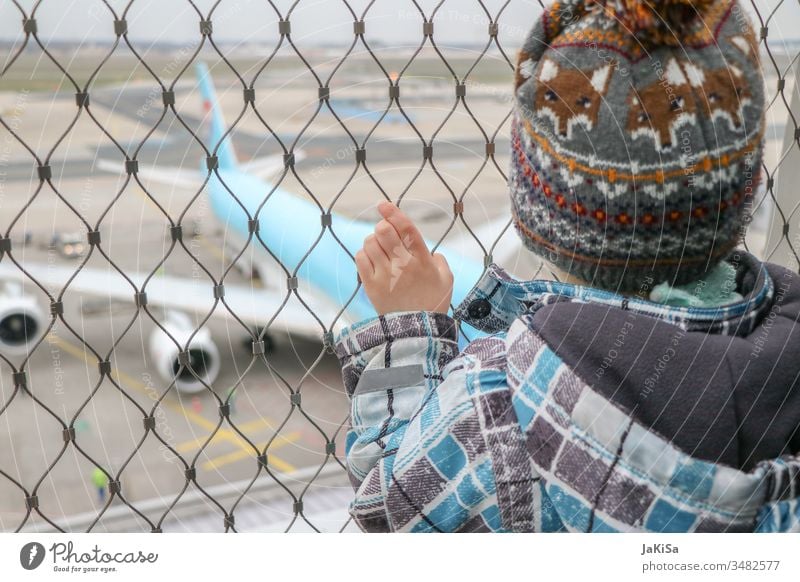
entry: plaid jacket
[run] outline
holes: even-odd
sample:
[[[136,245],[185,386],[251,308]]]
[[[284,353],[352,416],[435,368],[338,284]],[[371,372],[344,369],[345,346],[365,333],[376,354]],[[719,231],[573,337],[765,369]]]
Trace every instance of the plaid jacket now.
[[[349,511],[363,530],[425,532],[800,531],[800,282],[795,274],[741,252],[736,256],[742,302],[716,309],[673,308],[596,289],[544,281],[515,281],[493,264],[451,316],[429,312],[398,312],[364,321],[339,332],[335,345],[352,407],[346,446],[347,467],[356,494]],[[460,352],[457,338],[458,320],[491,334],[471,342]]]

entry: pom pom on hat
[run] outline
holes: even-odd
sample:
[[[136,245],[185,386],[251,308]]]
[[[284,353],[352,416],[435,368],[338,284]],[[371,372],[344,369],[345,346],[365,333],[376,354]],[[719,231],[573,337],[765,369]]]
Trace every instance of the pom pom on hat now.
[[[608,16],[615,19],[628,31],[644,43],[651,45],[667,45],[676,46],[681,44],[681,36],[689,25],[702,16],[713,4],[715,0],[587,0],[587,7],[591,9],[592,5],[600,5]]]

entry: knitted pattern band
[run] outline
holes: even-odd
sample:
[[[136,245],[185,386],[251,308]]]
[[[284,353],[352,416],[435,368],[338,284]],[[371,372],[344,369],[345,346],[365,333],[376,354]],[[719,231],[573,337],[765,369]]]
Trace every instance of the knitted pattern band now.
[[[519,53],[516,71],[509,186],[516,229],[527,247],[563,269],[599,287],[622,291],[649,289],[660,283],[684,284],[703,276],[738,245],[748,221],[761,163],[764,123],[764,89],[756,37],[738,1],[570,1],[551,5],[531,31]]]

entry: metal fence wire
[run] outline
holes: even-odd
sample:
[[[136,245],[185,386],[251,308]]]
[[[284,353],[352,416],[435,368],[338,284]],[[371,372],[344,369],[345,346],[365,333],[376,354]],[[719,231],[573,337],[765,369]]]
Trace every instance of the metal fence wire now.
[[[1,144],[6,155],[12,146],[20,153],[14,160],[0,154],[0,263],[24,273],[25,286],[50,304],[43,331],[21,356],[0,352],[0,449],[0,524],[4,531],[105,531],[107,517],[122,508],[131,518],[129,529],[160,532],[190,499],[212,515],[218,530],[239,531],[265,483],[277,491],[270,499],[285,513],[280,528],[346,529],[347,521],[330,528],[316,523],[304,504],[315,484],[334,475],[340,492],[346,490],[343,439],[349,420],[344,392],[335,392],[345,414],[336,424],[323,424],[308,409],[316,395],[304,388],[330,356],[332,332],[345,307],[328,320],[319,318],[296,280],[302,265],[325,234],[337,236],[329,216],[346,205],[350,215],[385,198],[401,203],[428,171],[427,186],[448,203],[436,243],[445,244],[457,227],[469,229],[474,185],[480,181],[501,193],[505,191],[512,81],[517,46],[545,5],[531,0],[405,1],[397,26],[417,31],[418,39],[395,52],[369,35],[373,23],[399,4],[392,0],[324,2],[352,23],[352,30],[325,45],[326,63],[307,57],[321,46],[295,33],[296,15],[321,3],[308,0],[259,2],[271,13],[272,22],[260,28],[258,42],[272,49],[242,59],[242,46],[219,40],[219,29],[246,22],[256,3],[249,0],[171,0],[166,4],[182,6],[181,20],[159,22],[161,39],[180,33],[190,40],[161,49],[132,37],[133,15],[144,0],[74,2],[2,0],[0,90],[13,98],[0,103]],[[179,102],[195,61],[212,61],[217,91],[226,96],[228,125],[225,135],[235,141],[245,115],[260,131],[283,163],[256,214],[249,214],[250,230],[244,245],[217,269],[207,265],[195,242],[191,213],[203,202],[204,183],[179,208],[170,208],[163,191],[139,178],[140,162],[168,124],[202,154],[184,162],[194,170],[202,159],[206,182],[215,176],[240,206],[241,192],[219,172],[219,141],[210,144]],[[760,40],[770,113],[785,118],[789,138],[778,137],[774,155],[765,157],[763,186],[755,203],[755,215],[770,214],[752,253],[798,268],[798,205],[795,195],[779,191],[779,173],[800,150],[799,112],[791,109],[799,47],[774,32],[781,21],[797,22],[799,1],[753,2],[751,14]],[[253,247],[272,253],[258,227],[273,192],[291,182],[293,190],[319,208],[320,222],[295,226],[318,235],[297,266],[280,264],[284,302],[254,332],[226,301],[225,289]],[[91,260],[128,281],[131,303],[123,324],[106,346],[89,340],[83,320],[65,307],[71,295],[70,283]],[[132,281],[118,257],[131,247],[118,248],[105,240],[116,206],[138,187],[157,210],[167,244],[162,257],[153,257],[144,281]],[[57,221],[77,220],[81,238],[68,243],[86,247],[77,262],[50,253],[50,266],[75,271],[59,290],[46,286],[25,266],[27,212],[48,197],[60,208]],[[66,145],[93,126],[119,167],[120,182],[103,211],[91,218],[73,193],[62,186],[62,177],[81,172],[83,161],[60,158]],[[193,332],[177,338],[148,300],[149,286],[167,261],[188,264],[213,298],[209,311],[192,322]],[[135,396],[117,352],[122,341],[144,322],[163,330],[177,347],[178,362],[172,382],[148,379],[149,399]],[[207,383],[188,344],[219,311],[246,336],[252,353],[231,379]],[[290,300],[299,302],[318,328],[319,340],[295,377],[283,377],[279,361],[284,355],[265,346],[273,321]],[[321,193],[296,154],[312,136],[314,120],[327,113],[335,119],[328,124],[345,148],[332,162],[348,169],[342,185]],[[76,352],[88,362],[82,385],[65,387],[81,397],[69,410],[51,398],[56,380],[33,382],[36,354],[51,351],[56,330],[72,344],[57,344],[62,352]],[[337,106],[340,71],[353,61],[369,74],[382,102],[363,139],[357,138],[352,115]],[[307,81],[299,94],[315,105],[293,131],[277,132],[262,99],[265,89],[274,101],[279,97],[286,70],[301,71]],[[247,381],[261,375],[271,379],[266,389],[281,396],[266,438],[234,413],[234,399]],[[36,116],[36,109],[14,106],[15,100],[74,94],[66,125],[57,135],[25,135],[19,124]],[[120,108],[134,69],[151,92],[147,131],[134,139],[124,125],[110,128],[106,112]],[[383,147],[376,135],[391,122],[410,136],[403,144],[415,161],[387,185],[381,173],[371,171],[372,154]],[[200,475],[210,444],[220,439],[237,442],[247,478],[222,488]],[[437,165],[438,155],[449,146],[444,129],[455,114],[470,120],[470,136],[459,154],[479,162],[457,178]],[[114,406],[127,410],[116,428],[127,433],[133,444],[111,453],[95,443],[109,436],[86,427],[83,413],[102,398],[103,415]],[[161,469],[172,477],[155,504],[133,488],[132,472],[145,470],[140,458],[167,449],[175,462]],[[108,33],[108,43],[53,41],[65,13],[90,3],[93,21]],[[300,473],[289,472],[274,453],[291,427],[302,425],[315,436],[310,466]],[[86,481],[87,470],[95,480],[101,499],[83,521],[70,519],[70,508],[61,505],[71,489]],[[166,410],[195,418],[203,429],[194,447],[178,447],[160,421]],[[415,99],[424,93],[437,104],[442,121],[430,131],[414,120]],[[176,382],[188,373],[203,385],[200,395],[212,413],[192,409],[198,401],[180,394]],[[96,99],[105,72],[113,64],[122,89],[114,101]],[[487,95],[508,112],[490,126],[481,118],[476,94]],[[11,431],[23,406],[32,412],[36,425]],[[486,262],[504,230],[490,240],[479,240]],[[508,93],[487,91],[479,76],[488,75]],[[485,36],[452,40],[458,26]],[[26,459],[22,449],[37,442],[43,454]],[[36,71],[49,67],[52,81],[36,83]],[[355,199],[348,194],[367,183],[372,194]],[[180,55],[165,67],[164,51]],[[94,309],[118,312],[119,306],[100,305]],[[21,185],[10,194],[14,170]],[[76,61],[84,64],[80,75],[74,72]]]

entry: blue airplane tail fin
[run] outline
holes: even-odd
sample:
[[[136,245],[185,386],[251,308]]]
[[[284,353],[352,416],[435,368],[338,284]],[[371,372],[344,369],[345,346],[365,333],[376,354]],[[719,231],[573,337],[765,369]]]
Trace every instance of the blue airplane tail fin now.
[[[195,64],[196,73],[203,101],[204,113],[204,118],[210,125],[207,147],[213,152],[224,136],[227,129],[223,116],[218,104],[212,78],[207,66],[204,62],[200,61]],[[220,169],[228,170],[237,168],[237,158],[229,135],[222,142],[216,152]]]

